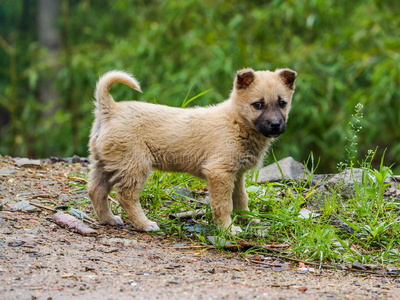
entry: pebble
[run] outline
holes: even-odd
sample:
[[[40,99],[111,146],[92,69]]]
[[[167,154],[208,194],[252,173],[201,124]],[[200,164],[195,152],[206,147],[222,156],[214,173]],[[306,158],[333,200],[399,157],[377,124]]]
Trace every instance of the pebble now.
[[[298,271],[302,272],[306,272],[310,270],[309,269],[305,267],[302,267],[298,268]]]
[[[172,198],[177,199],[181,198],[185,199],[186,198],[190,198],[194,199],[195,197],[194,192],[189,189],[185,187],[174,186],[173,188],[174,192],[171,195]]]
[[[21,241],[17,242],[12,242],[8,243],[8,246],[13,247],[17,247],[21,246],[25,244],[25,242]]]
[[[352,266],[354,269],[365,270],[367,269],[357,260],[353,262]]]
[[[15,174],[17,173],[13,170],[8,170],[0,169],[0,175],[8,175]]]
[[[33,228],[35,229],[28,230],[27,233],[31,234],[36,235],[42,232],[43,231],[39,228]]]
[[[34,206],[32,205],[27,201],[20,201],[11,207],[11,211],[17,211],[34,212],[39,210]]]
[[[36,160],[25,158],[21,158],[16,161],[17,166],[27,168],[32,168],[41,169],[43,168],[40,160]]]

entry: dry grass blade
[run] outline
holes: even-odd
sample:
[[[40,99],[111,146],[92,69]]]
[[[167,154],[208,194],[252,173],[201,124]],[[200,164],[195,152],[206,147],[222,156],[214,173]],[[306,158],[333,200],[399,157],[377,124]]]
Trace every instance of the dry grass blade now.
[[[68,179],[81,182],[86,184],[87,182],[88,181],[84,178],[75,176],[69,176]]]
[[[118,201],[117,201],[110,196],[108,196],[108,200],[114,203],[115,204],[119,205]]]

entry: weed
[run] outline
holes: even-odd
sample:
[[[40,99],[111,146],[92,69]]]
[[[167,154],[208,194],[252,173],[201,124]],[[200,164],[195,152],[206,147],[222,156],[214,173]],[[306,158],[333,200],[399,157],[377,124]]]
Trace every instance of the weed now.
[[[354,166],[353,165],[356,160],[358,140],[358,132],[362,129],[361,122],[364,114],[360,111],[363,109],[363,105],[359,102],[355,107],[355,113],[351,115],[353,116],[349,122],[350,127],[347,131],[346,141],[349,144],[345,145],[346,157],[345,162],[341,162],[337,165],[339,172],[343,171],[348,167]]]

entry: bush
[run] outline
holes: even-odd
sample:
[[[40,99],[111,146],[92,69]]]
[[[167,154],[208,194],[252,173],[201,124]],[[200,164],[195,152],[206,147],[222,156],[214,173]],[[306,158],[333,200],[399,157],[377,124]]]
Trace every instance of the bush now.
[[[389,165],[400,160],[400,129],[400,108],[398,84],[400,80],[400,41],[398,35],[400,7],[393,1],[364,1],[338,2],[333,0],[293,1],[194,1],[135,1],[131,0],[103,1],[76,0],[63,2],[59,28],[63,34],[63,42],[56,79],[63,106],[50,118],[43,120],[40,113],[43,108],[36,100],[39,79],[50,71],[42,62],[46,52],[37,45],[33,17],[27,26],[21,26],[22,16],[36,16],[35,4],[18,1],[3,1],[0,9],[6,35],[2,37],[14,52],[8,52],[4,43],[0,43],[0,62],[3,67],[0,73],[1,109],[11,112],[12,119],[0,131],[1,140],[0,153],[18,156],[87,155],[87,143],[92,117],[91,112],[94,87],[98,76],[111,69],[122,69],[133,73],[142,84],[143,95],[121,85],[115,86],[111,91],[116,100],[133,99],[179,106],[192,85],[191,96],[211,88],[214,90],[195,100],[191,105],[204,105],[222,101],[228,97],[236,70],[246,67],[257,69],[271,69],[289,67],[298,71],[297,86],[287,131],[274,148],[278,159],[289,155],[300,161],[305,160],[311,151],[321,158],[320,171],[334,171],[337,163],[345,156],[346,131],[355,105],[359,103],[364,105],[363,129],[359,132],[359,154],[362,158],[368,150],[379,146],[379,152],[387,148],[386,156]],[[11,76],[17,72],[17,83]],[[19,19],[19,27],[12,26]]]

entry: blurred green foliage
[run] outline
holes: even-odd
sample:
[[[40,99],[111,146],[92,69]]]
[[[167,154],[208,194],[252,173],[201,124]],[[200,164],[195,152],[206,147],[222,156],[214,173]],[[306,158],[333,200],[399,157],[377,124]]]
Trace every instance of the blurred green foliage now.
[[[364,104],[362,129],[358,134],[358,160],[369,149],[378,147],[378,156],[386,147],[386,165],[400,161],[400,6],[397,1],[360,0],[348,1],[320,0],[298,1],[255,1],[189,0],[185,1],[137,0],[94,1],[84,0],[62,0],[59,27],[62,37],[62,47],[56,73],[43,62],[47,52],[37,43],[36,20],[37,10],[36,1],[5,0],[0,3],[0,110],[10,112],[11,120],[2,123],[0,153],[16,156],[54,156],[87,155],[88,136],[92,120],[93,92],[97,78],[106,71],[120,69],[132,72],[141,83],[144,94],[140,94],[122,85],[113,86],[112,93],[116,100],[131,99],[180,106],[190,88],[192,96],[211,88],[210,92],[195,100],[191,105],[203,105],[220,102],[228,97],[236,70],[246,67],[257,69],[271,69],[289,67],[298,72],[297,86],[287,131],[274,146],[275,155],[279,158],[291,156],[300,161],[306,160],[311,150],[315,157],[322,157],[318,171],[335,171],[336,165],[345,155],[346,136],[351,116],[357,103]],[[54,76],[63,105],[54,116],[45,119],[41,118],[41,111],[47,108],[37,102],[38,79],[44,76]]]

